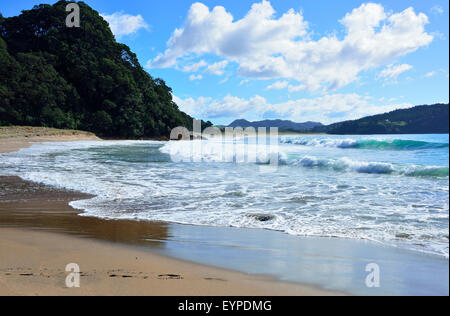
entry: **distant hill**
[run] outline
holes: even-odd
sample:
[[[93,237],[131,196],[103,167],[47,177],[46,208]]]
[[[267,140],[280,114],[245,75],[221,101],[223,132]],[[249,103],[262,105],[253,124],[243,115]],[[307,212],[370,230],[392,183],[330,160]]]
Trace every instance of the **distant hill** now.
[[[347,121],[326,125],[316,122],[297,123],[287,120],[268,120],[251,122],[244,119],[236,120],[227,127],[240,127],[244,128],[251,127],[257,128],[262,127],[278,127],[279,131],[296,132],[305,132],[324,133],[340,135],[388,134],[434,134],[449,133],[449,104],[436,104],[432,105],[422,105],[407,109],[396,110],[391,112],[362,118],[357,120]]]
[[[280,131],[284,131],[301,132],[310,131],[315,128],[324,126],[321,123],[315,122],[296,123],[288,120],[268,120],[251,122],[243,119],[239,119],[241,120],[236,120],[227,127],[240,127],[244,128],[251,127],[257,128],[262,127],[277,127]]]
[[[337,123],[326,126],[317,127],[312,130],[318,132],[325,132],[329,134],[347,135],[362,134],[430,134],[449,133],[449,104],[436,104],[432,105],[422,105],[407,109],[396,110],[388,113],[366,117],[356,120]]]
[[[180,110],[173,100],[171,90],[163,80],[151,77],[141,66],[136,56],[128,46],[116,42],[108,24],[96,11],[83,2],[79,2],[82,19],[81,28],[69,28],[65,26],[67,1],[59,1],[53,5],[41,4],[23,12],[17,17],[4,18],[0,13],[0,126],[21,125],[37,126],[83,130],[93,132],[101,136],[121,138],[134,138],[168,136],[173,127],[182,126],[192,129],[192,118]],[[213,124],[209,122],[201,124],[205,127]]]

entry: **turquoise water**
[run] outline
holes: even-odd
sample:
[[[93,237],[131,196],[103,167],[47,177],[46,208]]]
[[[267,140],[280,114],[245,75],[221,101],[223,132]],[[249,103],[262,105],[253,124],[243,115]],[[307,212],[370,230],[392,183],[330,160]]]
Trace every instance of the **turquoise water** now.
[[[112,219],[154,220],[193,225],[249,228],[279,231],[295,236],[324,237],[372,241],[385,246],[444,258],[448,258],[449,248],[449,135],[326,136],[280,136],[277,148],[261,144],[253,145],[254,139],[216,139],[188,142],[159,142],[145,141],[56,143],[40,144],[13,154],[0,155],[0,174],[18,175],[25,179],[97,195],[94,199],[72,202],[73,206],[84,211],[83,215]],[[275,166],[268,165],[270,156],[278,161]]]

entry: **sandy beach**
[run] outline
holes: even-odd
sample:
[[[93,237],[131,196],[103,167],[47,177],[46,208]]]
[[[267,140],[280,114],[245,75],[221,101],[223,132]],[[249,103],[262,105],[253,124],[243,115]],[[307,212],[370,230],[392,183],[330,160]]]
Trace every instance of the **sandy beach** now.
[[[110,221],[78,216],[79,212],[68,206],[69,201],[87,198],[84,194],[59,190],[36,184],[23,181],[16,177],[0,177],[0,295],[169,295],[174,296],[183,295],[241,295],[245,296],[276,295],[333,295],[337,293],[319,290],[313,287],[290,283],[278,282],[264,276],[257,276],[224,270],[178,260],[156,254],[143,248],[144,243],[148,246],[148,239],[155,240],[154,248],[158,246],[168,233],[164,223],[158,223],[127,221]],[[16,151],[33,143],[54,141],[59,142],[82,140],[99,140],[93,134],[68,134],[62,135],[30,135],[14,137],[0,137],[0,153]],[[80,266],[81,288],[67,288],[65,284],[66,275],[65,268],[68,263],[76,263]]]
[[[29,148],[33,143],[52,142],[64,142],[88,140],[101,140],[92,133],[72,130],[60,130],[47,128],[33,127],[0,127],[0,153],[14,152],[19,150],[22,148]]]
[[[228,295],[248,296],[272,295],[320,295],[325,293],[311,288],[271,281],[267,278],[252,276],[174,260],[131,248],[58,234],[20,229],[1,228],[0,233],[0,295],[24,295],[28,296],[57,295],[131,295],[135,296],[150,295],[191,296]],[[65,281],[67,274],[64,269],[68,263],[77,263],[80,267],[80,288],[66,288]]]
[[[279,312],[279,306],[299,311],[298,296],[449,296],[450,290],[450,191],[449,64],[449,1],[426,4],[422,1],[335,2],[328,0],[299,5],[295,0],[222,1],[169,1],[50,1],[26,0],[1,3],[0,18],[0,296],[151,296],[167,311],[190,312]]]

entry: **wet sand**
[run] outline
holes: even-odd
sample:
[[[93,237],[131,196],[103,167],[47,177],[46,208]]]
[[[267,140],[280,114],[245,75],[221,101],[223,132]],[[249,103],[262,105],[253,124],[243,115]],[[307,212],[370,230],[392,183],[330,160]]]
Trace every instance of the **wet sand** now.
[[[247,275],[179,261],[136,249],[95,241],[91,239],[82,239],[59,234],[19,229],[1,228],[0,236],[0,295],[39,295],[101,295],[138,295],[202,296],[215,295],[318,295],[324,293],[311,288],[271,281],[266,278]],[[67,275],[65,268],[68,263],[77,263],[80,268],[80,288],[67,288],[65,282]]]
[[[59,190],[38,184],[27,182],[15,177],[0,177],[0,295],[191,295],[195,296],[220,295],[258,296],[263,295],[336,295],[338,292],[324,291],[311,286],[276,281],[268,277],[235,272],[169,258],[152,252],[164,248],[165,240],[171,238],[169,224],[132,221],[110,221],[93,218],[78,216],[79,212],[67,205],[71,201],[91,197],[75,192]],[[15,151],[34,142],[82,140],[92,139],[92,137],[64,136],[66,137],[39,137],[6,139],[0,139],[0,152]],[[80,266],[81,287],[70,289],[65,286],[66,273],[65,268],[68,263],[76,263]]]

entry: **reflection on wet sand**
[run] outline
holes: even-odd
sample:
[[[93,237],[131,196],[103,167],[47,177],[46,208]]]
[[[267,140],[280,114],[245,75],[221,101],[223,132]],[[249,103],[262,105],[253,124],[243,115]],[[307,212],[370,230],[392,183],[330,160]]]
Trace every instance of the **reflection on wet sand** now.
[[[133,244],[138,245],[146,245],[163,249],[165,245],[164,241],[171,237],[168,224],[162,223],[119,220],[105,220],[94,218],[78,216],[80,212],[67,205],[71,201],[89,198],[89,195],[57,189],[43,185],[24,181],[17,177],[0,177],[0,227],[22,227],[40,230],[63,232],[65,233],[107,241]]]

